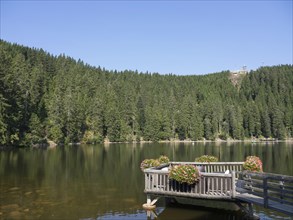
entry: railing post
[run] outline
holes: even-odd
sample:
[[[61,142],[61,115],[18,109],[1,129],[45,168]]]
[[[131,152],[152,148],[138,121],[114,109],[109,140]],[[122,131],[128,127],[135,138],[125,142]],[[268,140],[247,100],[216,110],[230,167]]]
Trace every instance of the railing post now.
[[[251,192],[253,192],[254,191],[252,185],[252,179],[250,174],[247,174],[248,178],[248,182],[249,182],[248,186],[249,186]]]
[[[148,188],[148,175],[149,174],[145,173],[145,190],[149,189]]]
[[[235,177],[235,173],[236,172],[232,171],[232,182],[231,180],[232,184],[232,188],[231,186],[232,192],[232,198],[235,198],[236,194],[236,186]]]
[[[280,192],[281,190],[280,194],[281,204],[283,204],[284,194],[284,182],[282,179],[280,182]]]
[[[267,182],[268,178],[266,175],[263,180],[263,190],[264,204],[264,208],[267,208],[268,206],[268,187]]]

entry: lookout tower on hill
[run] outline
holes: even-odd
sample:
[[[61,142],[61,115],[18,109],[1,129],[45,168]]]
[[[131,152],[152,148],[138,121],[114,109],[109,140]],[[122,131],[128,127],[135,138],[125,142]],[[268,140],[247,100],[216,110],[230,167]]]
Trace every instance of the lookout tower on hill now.
[[[237,74],[247,74],[248,73],[247,68],[247,67],[248,66],[244,65],[241,70],[230,71],[232,72],[230,73]]]

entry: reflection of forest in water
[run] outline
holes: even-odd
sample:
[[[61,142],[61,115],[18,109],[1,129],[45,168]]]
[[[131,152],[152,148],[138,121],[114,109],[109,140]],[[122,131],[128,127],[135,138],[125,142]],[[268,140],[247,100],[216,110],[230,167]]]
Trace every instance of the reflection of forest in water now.
[[[293,175],[293,145],[288,143],[261,143],[257,144],[245,143],[194,143],[159,143],[157,144],[117,144],[86,146],[75,146],[59,147],[51,149],[22,149],[0,152],[0,176],[1,192],[0,197],[1,213],[8,216],[12,213],[21,218],[45,217],[50,219],[63,218],[82,218],[99,216],[105,213],[123,213],[134,214],[141,209],[141,205],[145,202],[144,187],[144,177],[139,167],[141,161],[146,158],[156,158],[162,154],[166,155],[173,161],[192,161],[197,157],[204,154],[215,155],[222,161],[243,161],[247,155],[258,155],[263,161],[265,171]]]

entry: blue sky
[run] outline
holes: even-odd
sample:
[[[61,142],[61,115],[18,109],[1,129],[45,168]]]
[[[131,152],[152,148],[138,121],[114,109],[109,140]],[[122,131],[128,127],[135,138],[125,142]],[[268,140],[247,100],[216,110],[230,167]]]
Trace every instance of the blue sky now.
[[[244,64],[249,69],[255,69],[263,65],[292,64],[293,55],[292,34],[292,0],[282,1],[171,1],[44,1],[23,1],[1,0],[1,23],[0,36],[3,40],[32,47],[41,48],[55,55],[63,53],[76,59],[80,59],[91,65],[104,67],[109,70],[137,70],[141,72],[157,72],[161,74],[194,75],[240,69]]]

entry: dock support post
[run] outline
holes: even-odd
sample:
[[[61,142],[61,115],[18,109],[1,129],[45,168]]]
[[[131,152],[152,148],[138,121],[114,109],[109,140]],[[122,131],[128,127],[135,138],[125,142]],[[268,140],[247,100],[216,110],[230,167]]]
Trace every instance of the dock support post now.
[[[260,217],[254,214],[253,208],[253,204],[252,203],[248,203],[249,209],[249,217],[252,219],[259,220],[260,218]]]
[[[245,203],[245,205],[242,205],[241,202],[237,201],[239,202],[236,202],[236,203],[241,210],[247,215],[248,219],[259,220],[260,218],[256,215],[254,213],[253,208],[253,204],[251,203]]]
[[[151,197],[148,193],[147,195],[147,205],[150,205],[151,203]]]

